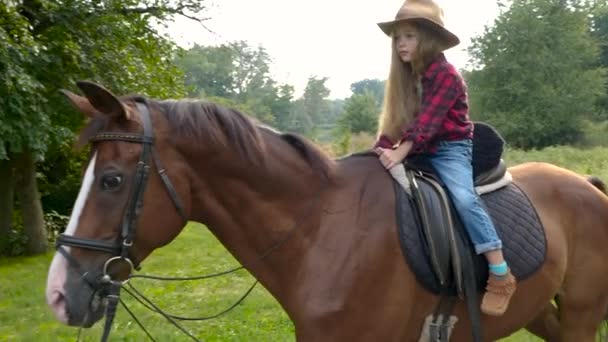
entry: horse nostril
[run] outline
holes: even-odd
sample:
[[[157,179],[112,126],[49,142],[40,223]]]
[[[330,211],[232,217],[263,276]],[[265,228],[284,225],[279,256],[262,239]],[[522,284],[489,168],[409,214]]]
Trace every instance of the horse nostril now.
[[[53,290],[50,294],[48,298],[48,304],[51,308],[55,314],[58,320],[65,324],[68,324],[68,318],[65,297],[62,291],[58,290]]]

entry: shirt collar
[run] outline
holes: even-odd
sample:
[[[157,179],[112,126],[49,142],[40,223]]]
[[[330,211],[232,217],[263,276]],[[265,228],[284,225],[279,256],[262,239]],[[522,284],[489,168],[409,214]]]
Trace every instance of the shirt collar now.
[[[435,75],[442,64],[446,63],[447,61],[444,54],[440,53],[431,63],[426,70],[423,75],[423,79],[432,79]]]

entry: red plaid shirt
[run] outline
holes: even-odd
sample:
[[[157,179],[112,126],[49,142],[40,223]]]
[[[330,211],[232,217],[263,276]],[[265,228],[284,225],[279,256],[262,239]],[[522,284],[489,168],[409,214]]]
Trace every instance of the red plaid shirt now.
[[[471,139],[473,135],[473,125],[469,118],[466,86],[462,77],[453,65],[448,62],[442,53],[427,69],[422,78],[422,95],[421,108],[413,122],[404,128],[402,137],[399,143],[406,141],[413,141],[413,146],[410,153],[436,153],[438,141]],[[387,136],[381,135],[374,147],[393,148],[394,144]]]

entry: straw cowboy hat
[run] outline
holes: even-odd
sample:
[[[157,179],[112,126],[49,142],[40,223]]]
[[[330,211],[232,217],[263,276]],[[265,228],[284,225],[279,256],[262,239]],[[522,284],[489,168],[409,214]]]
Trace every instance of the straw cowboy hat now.
[[[405,21],[413,21],[431,29],[438,34],[444,43],[443,48],[445,50],[460,44],[459,38],[454,34],[445,28],[443,21],[443,11],[435,1],[429,0],[406,0],[395,16],[395,20],[387,22],[377,23],[384,33],[390,36],[398,23]]]

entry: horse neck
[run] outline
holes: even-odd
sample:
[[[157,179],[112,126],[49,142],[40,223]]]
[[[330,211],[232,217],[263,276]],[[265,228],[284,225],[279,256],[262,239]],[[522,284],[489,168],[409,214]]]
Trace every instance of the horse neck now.
[[[189,156],[193,180],[191,188],[192,201],[191,206],[192,219],[205,224],[233,255],[272,292],[279,297],[280,288],[284,289],[285,278],[289,278],[295,266],[292,262],[299,260],[300,253],[304,252],[297,238],[293,238],[292,234],[317,229],[321,198],[321,189],[328,191],[325,182],[298,153],[295,149],[273,132],[261,132],[264,145],[263,162],[255,164],[243,159],[234,151],[228,148],[203,155],[192,154]],[[266,255],[264,259],[260,260],[261,255]],[[267,254],[270,249],[274,250]]]

